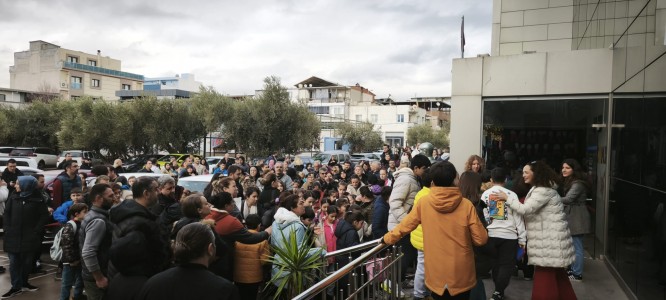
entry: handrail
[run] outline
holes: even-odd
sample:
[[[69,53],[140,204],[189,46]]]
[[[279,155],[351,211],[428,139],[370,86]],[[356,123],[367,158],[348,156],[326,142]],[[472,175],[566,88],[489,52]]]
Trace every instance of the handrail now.
[[[375,240],[374,240],[363,243],[350,247],[330,252],[329,252],[323,257],[328,258],[333,257],[350,253],[370,248],[379,244],[381,239],[377,239]]]
[[[362,264],[371,257],[385,249],[388,245],[380,243],[376,240],[356,246],[366,245],[373,242],[377,245],[369,251],[364,253],[352,261],[319,282],[292,299],[304,299],[302,300],[310,299],[322,292],[325,291],[328,286],[334,283]]]

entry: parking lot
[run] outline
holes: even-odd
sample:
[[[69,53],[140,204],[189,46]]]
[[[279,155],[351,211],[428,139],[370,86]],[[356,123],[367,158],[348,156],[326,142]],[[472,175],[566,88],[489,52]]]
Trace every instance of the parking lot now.
[[[50,258],[48,254],[48,250],[45,245],[41,256],[43,269],[47,273],[39,274],[31,274],[29,282],[33,285],[38,287],[40,290],[33,292],[25,292],[22,294],[11,299],[23,299],[27,300],[36,299],[58,299],[60,290],[61,281],[56,281],[54,278],[57,266]],[[11,288],[11,284],[9,270],[9,260],[7,255],[4,251],[0,251],[0,265],[5,267],[7,271],[0,275],[0,294],[3,294]],[[0,247],[4,241],[5,240],[0,240]]]

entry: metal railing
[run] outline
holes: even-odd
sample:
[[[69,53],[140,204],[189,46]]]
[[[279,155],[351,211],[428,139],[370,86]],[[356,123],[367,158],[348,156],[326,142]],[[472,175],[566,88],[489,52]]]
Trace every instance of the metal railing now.
[[[317,283],[292,299],[312,299],[317,297],[339,299],[398,299],[403,297],[400,281],[400,261],[403,255],[399,247],[390,247],[380,243],[378,239],[351,247],[327,253],[324,257],[324,269],[322,273],[329,275]],[[336,264],[326,266],[326,259],[339,257],[347,255],[350,262],[340,267]],[[355,259],[352,258],[353,253],[368,250]]]
[[[122,77],[136,80],[140,81],[144,81],[144,76],[142,75],[126,72],[99,67],[65,61],[62,65],[66,68],[85,71],[103,74],[118,77]]]

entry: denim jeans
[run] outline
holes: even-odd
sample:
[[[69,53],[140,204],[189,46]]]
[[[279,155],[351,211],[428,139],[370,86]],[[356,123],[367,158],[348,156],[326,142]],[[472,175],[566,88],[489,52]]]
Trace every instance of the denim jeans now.
[[[470,300],[485,300],[489,298],[486,298],[485,286],[482,279],[481,278],[477,278],[477,283],[475,287],[470,291]]]
[[[424,252],[421,250],[417,250],[417,265],[414,280],[414,286],[413,297],[424,298],[430,295],[430,293],[425,285],[424,276]]]
[[[584,235],[574,235],[572,236],[575,253],[575,259],[571,267],[572,273],[577,276],[582,276],[584,267],[584,248],[583,243]]]
[[[66,300],[70,299],[70,291],[73,285],[74,289],[74,298],[80,297],[82,295],[84,286],[83,283],[81,266],[76,267],[72,267],[68,264],[63,264],[62,277],[62,282],[60,296],[60,300]]]
[[[34,266],[35,261],[34,259],[35,255],[34,252],[27,252],[13,253],[9,252],[8,255],[10,261],[9,272],[10,270],[11,283],[13,289],[20,289],[25,286],[28,282],[28,277]]]

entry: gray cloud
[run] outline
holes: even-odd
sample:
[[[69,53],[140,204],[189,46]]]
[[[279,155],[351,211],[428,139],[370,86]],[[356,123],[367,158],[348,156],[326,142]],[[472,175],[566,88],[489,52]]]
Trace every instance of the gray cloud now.
[[[3,31],[3,47],[0,51],[0,86],[9,87],[8,67],[13,64],[13,52],[26,50],[30,40],[44,40],[71,49],[92,53],[99,49],[103,54],[122,60],[123,71],[138,73],[150,77],[189,72],[205,84],[229,94],[250,94],[262,87],[263,77],[274,75],[281,77],[284,85],[288,86],[314,75],[332,81],[351,85],[357,82],[374,91],[378,96],[391,94],[394,98],[404,99],[418,95],[449,95],[451,60],[459,56],[460,16],[465,15],[467,44],[466,54],[490,53],[491,10],[492,2],[488,0],[462,1],[447,0],[437,1],[406,1],[394,0],[376,1],[328,0],[246,1],[192,1],[164,0],[156,3],[127,0],[96,2],[84,5],[73,0],[23,0],[18,1],[0,1],[0,11],[6,12],[0,23],[11,30]]]

